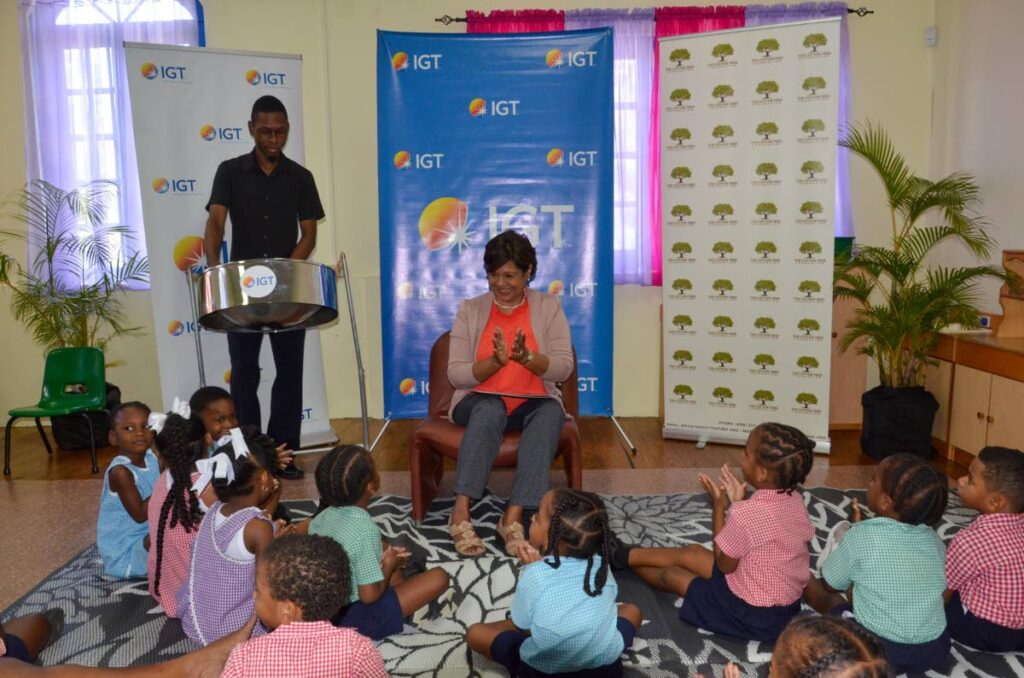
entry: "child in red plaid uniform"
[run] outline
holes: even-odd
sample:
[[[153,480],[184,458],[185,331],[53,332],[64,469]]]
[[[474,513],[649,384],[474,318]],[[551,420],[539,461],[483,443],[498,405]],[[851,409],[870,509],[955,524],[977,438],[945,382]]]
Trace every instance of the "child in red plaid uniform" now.
[[[255,593],[255,612],[264,626],[273,630],[270,634],[244,642],[232,651],[221,678],[275,678],[286,676],[293,678],[318,678],[330,676],[343,676],[353,678],[382,678],[387,676],[380,654],[371,641],[352,629],[334,627],[329,620],[347,603],[350,580],[348,559],[340,545],[330,538],[312,535],[291,534],[277,539],[267,547],[257,566]]]
[[[810,578],[808,542],[814,534],[801,493],[794,491],[806,477],[812,465],[814,443],[795,427],[767,422],[756,427],[749,435],[741,465],[745,482],[735,477],[727,465],[722,468],[719,484],[703,474],[698,478],[712,500],[713,550],[697,544],[671,548],[643,548],[620,545],[613,550],[612,563],[617,568],[630,567],[652,587],[684,596],[679,619],[710,631],[750,640],[774,641],[799,610],[802,591]],[[746,498],[747,484],[755,489],[751,496]]]
[[[1002,447],[985,447],[971,463],[968,474],[957,481],[963,505],[981,513],[972,524],[955,535],[948,548],[945,569],[948,589],[945,609],[948,630],[953,639],[981,650],[999,652],[1024,650],[1024,452]]]

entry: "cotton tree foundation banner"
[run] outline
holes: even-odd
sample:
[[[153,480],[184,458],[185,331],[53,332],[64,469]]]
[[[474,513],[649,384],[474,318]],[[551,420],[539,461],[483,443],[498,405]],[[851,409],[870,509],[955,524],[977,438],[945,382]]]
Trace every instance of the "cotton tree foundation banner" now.
[[[665,436],[742,444],[751,428],[764,420],[793,424],[819,443],[818,451],[827,451],[837,103],[839,20],[834,19],[660,39],[661,76],[664,286]]]
[[[184,272],[189,268],[198,273],[205,267],[203,237],[207,215],[205,208],[216,169],[221,161],[250,152],[254,145],[247,128],[253,102],[264,94],[274,95],[283,102],[289,114],[290,132],[285,154],[301,164],[304,158],[301,94],[301,61],[300,57],[133,44],[125,48],[151,280],[154,323],[164,409],[170,406],[175,396],[186,398],[200,385],[194,333],[200,330],[193,322]],[[319,332],[307,331],[304,356],[302,445],[336,440],[328,419]],[[228,388],[230,372],[226,335],[201,330],[206,384]],[[262,345],[260,399],[264,427],[267,423],[275,370],[269,339],[265,337]],[[230,220],[220,258],[226,262],[231,234]]]
[[[525,232],[537,249],[538,265],[531,288],[560,295],[577,351],[581,413],[596,415],[611,414],[613,290],[612,267],[613,228],[612,83],[613,54],[610,28],[599,30],[507,36],[422,34],[378,32],[378,160],[385,411],[388,417],[419,417],[427,412],[429,355],[433,342],[452,326],[460,301],[488,291],[482,258],[486,241],[506,229]]]

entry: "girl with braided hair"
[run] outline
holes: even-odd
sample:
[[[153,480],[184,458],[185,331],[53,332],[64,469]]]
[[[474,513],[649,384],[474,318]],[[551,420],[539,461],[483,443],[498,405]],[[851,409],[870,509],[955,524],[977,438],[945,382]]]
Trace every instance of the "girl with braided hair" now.
[[[411,555],[407,549],[387,544],[368,510],[369,501],[379,488],[380,480],[373,459],[367,450],[357,444],[334,447],[319,461],[315,476],[321,499],[319,511],[306,528],[309,534],[330,537],[343,546],[348,556],[351,578],[345,597],[345,607],[332,620],[336,626],[353,628],[363,635],[376,641],[404,630],[404,618],[435,600],[449,588],[449,576],[441,567],[435,567],[405,580],[401,571]]]
[[[800,609],[800,597],[810,577],[808,543],[815,535],[801,493],[795,491],[811,469],[814,443],[796,428],[778,423],[765,423],[756,427],[748,436],[741,467],[745,482],[738,479],[726,465],[722,467],[718,484],[702,473],[698,478],[712,502],[712,549],[698,544],[666,548],[640,548],[619,544],[612,552],[612,566],[619,568],[629,567],[654,588],[684,597],[679,614],[681,620],[710,631],[748,640],[774,641]],[[755,492],[746,497],[748,483]]]
[[[197,459],[207,456],[201,442],[193,438],[192,421],[178,413],[165,414],[155,413],[150,415],[149,426],[156,434],[155,443],[167,468],[156,482],[147,508],[150,543],[148,554],[149,593],[163,608],[168,617],[177,618],[176,594],[178,589],[187,576],[193,544],[204,511],[216,501],[216,495],[210,485],[193,492],[192,485],[200,476],[196,464]]]
[[[823,614],[841,615],[855,621],[880,637],[886,646],[886,653],[896,673],[923,672],[942,669],[950,649],[944,610],[945,572],[945,547],[931,526],[942,517],[948,498],[948,480],[919,456],[896,454],[880,462],[867,489],[867,505],[874,517],[862,520],[862,509],[855,498],[852,504],[852,526],[821,566],[822,579],[811,579],[803,596],[810,606]]]
[[[509,620],[474,624],[468,629],[467,642],[471,648],[508,668],[512,676],[585,675],[594,678],[621,676],[623,672],[620,655],[630,646],[642,620],[641,609],[631,604],[616,605],[618,587],[608,565],[611,534],[604,503],[596,494],[565,488],[545,493],[529,528],[529,542],[520,544],[518,553],[522,566]]]

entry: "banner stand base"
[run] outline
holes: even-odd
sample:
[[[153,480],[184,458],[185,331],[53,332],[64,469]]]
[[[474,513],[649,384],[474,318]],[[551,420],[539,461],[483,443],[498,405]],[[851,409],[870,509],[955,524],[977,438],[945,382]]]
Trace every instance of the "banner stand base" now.
[[[679,427],[664,426],[662,432],[662,438],[695,441],[697,449],[704,449],[707,443],[715,443],[745,446],[747,436],[738,437],[734,434],[722,433],[712,433]],[[814,454],[831,454],[831,443],[829,438],[823,440],[815,440]]]

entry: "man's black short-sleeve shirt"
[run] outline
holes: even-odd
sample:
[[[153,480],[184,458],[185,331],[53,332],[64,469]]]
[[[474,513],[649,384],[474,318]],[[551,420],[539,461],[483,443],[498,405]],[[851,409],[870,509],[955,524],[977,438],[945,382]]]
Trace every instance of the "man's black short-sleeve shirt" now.
[[[228,210],[232,227],[230,260],[290,256],[298,240],[298,222],[309,219],[318,220],[325,217],[312,173],[297,163],[282,155],[272,173],[267,176],[260,168],[252,151],[241,156],[224,161],[218,166],[206,209],[215,204],[225,206]]]

